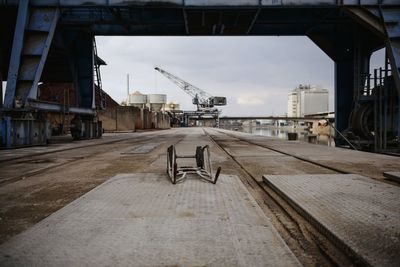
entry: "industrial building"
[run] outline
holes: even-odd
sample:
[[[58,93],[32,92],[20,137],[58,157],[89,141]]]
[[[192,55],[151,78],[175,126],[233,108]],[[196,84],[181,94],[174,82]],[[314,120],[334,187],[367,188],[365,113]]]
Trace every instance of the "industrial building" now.
[[[166,95],[162,94],[147,94],[149,95],[141,94],[138,90],[133,93],[129,94],[123,105],[115,107],[110,107],[106,109],[97,111],[99,118],[102,122],[103,131],[109,132],[133,131],[147,129],[165,129],[170,127],[170,119],[169,115],[163,112],[166,101]]]
[[[293,90],[288,94],[287,117],[302,117],[306,115],[312,114],[325,113],[329,112],[329,91],[318,86],[306,85],[301,84]]]

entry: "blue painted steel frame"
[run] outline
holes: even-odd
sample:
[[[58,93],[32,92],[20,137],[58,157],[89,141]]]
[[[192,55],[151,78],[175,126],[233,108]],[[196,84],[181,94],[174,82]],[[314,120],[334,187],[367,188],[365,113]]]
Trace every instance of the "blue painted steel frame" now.
[[[102,9],[119,8],[130,10],[132,8],[154,9],[156,7],[160,8],[183,9],[182,20],[186,35],[189,34],[188,21],[186,10],[234,9],[239,10],[240,8],[258,10],[252,22],[247,34],[257,34],[253,30],[256,24],[261,8],[330,8],[355,7],[370,10],[373,15],[377,16],[376,10],[382,8],[399,10],[400,4],[399,0],[373,1],[345,0],[341,1],[250,1],[245,0],[232,2],[228,1],[180,1],[174,0],[157,2],[157,6],[146,6],[154,1],[137,0],[133,4],[128,1],[120,0],[111,1],[107,0],[93,0],[89,6],[87,0],[76,0],[72,1],[60,0],[31,0],[32,5],[56,6],[83,12],[83,17],[73,17],[68,23],[87,28],[89,32],[77,40],[79,49],[73,52],[77,73],[77,84],[79,88],[79,102],[81,107],[88,108],[94,108],[93,67],[93,48],[89,44],[89,40],[92,36],[90,31],[96,31],[96,19]],[[333,47],[337,56],[331,58],[335,60],[335,99],[336,125],[339,130],[347,129],[349,119],[356,93],[363,84],[361,74],[367,66],[365,63],[369,53],[361,52],[353,39],[348,54],[342,52],[349,43],[338,41]],[[19,4],[17,23],[15,30],[14,41],[15,46],[12,52],[6,92],[5,107],[11,108],[13,103],[20,59],[23,40],[23,30],[26,23],[28,11],[28,0],[15,1],[9,0],[9,4]],[[389,52],[393,52],[391,56],[395,73],[398,66],[397,62],[400,54],[400,50],[396,50],[398,45],[398,34],[400,19],[395,17],[395,21],[398,25],[385,34],[387,36],[377,38],[382,38],[382,42],[387,42]],[[345,35],[330,36],[328,40],[354,38],[353,34]],[[400,90],[398,70],[395,79],[398,90]],[[393,18],[391,17],[387,20],[386,27],[393,25]],[[122,25],[127,34],[130,34],[130,25]],[[114,23],[128,23],[117,16]],[[102,25],[107,30],[114,29],[112,24]],[[377,22],[378,28],[373,29],[379,31],[379,24],[384,24],[386,20]],[[155,30],[164,30],[169,28],[159,28],[155,26]],[[395,46],[390,46],[390,41],[395,41]],[[365,20],[365,17],[360,17],[359,21]],[[396,36],[392,37],[393,29]],[[263,35],[261,27],[261,31],[258,35]],[[391,40],[384,40],[384,38],[391,38]],[[281,31],[287,29],[283,27]],[[136,32],[140,35],[140,31]]]
[[[74,48],[71,52],[72,52],[72,56],[75,63],[76,77],[77,78],[75,82],[77,90],[76,90],[78,99],[79,107],[84,108],[95,108],[95,99],[94,76],[94,59],[93,40],[93,36],[90,32],[80,31],[76,32]]]
[[[2,138],[0,145],[8,148],[11,147],[12,140],[11,139],[11,117],[7,116],[3,117],[2,116],[0,123],[0,135]]]
[[[305,6],[316,7],[323,6],[327,7],[336,6],[358,6],[362,5],[367,6],[386,6],[399,5],[398,0],[340,0],[342,1],[334,0],[266,0],[262,1],[258,0],[212,0],[214,1],[206,0],[160,0],[156,1],[152,0],[136,0],[134,1],[120,0],[43,0],[31,0],[32,4],[42,6],[63,6],[67,7],[80,6],[95,6],[120,7],[133,5],[142,6],[150,5],[155,3],[160,6],[201,7],[256,7],[260,6],[267,7],[292,7]],[[4,3],[5,4],[14,5],[18,4],[19,0],[0,0],[0,4]]]
[[[4,108],[13,108],[18,78],[19,71],[20,67],[21,56],[23,47],[25,26],[26,25],[28,16],[29,0],[19,0],[18,12],[15,30],[13,41],[13,45],[10,62],[7,80],[7,84],[4,102]]]
[[[43,49],[40,61],[36,71],[35,77],[27,98],[33,99],[37,99],[38,84],[40,80],[42,73],[43,69],[45,65],[48,53],[50,49],[51,43],[53,39],[59,16],[59,9],[55,9],[54,14],[54,15],[48,35],[44,44],[44,49]]]

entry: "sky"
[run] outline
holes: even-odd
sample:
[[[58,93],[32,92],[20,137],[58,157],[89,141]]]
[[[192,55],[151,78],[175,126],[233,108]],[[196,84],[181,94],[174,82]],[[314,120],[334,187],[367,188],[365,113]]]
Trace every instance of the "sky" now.
[[[137,91],[144,93],[155,93],[166,94],[168,101],[178,102],[183,110],[194,110],[195,106],[190,102],[192,98],[160,73],[154,70],[154,66],[158,66],[192,84],[215,96],[227,96],[227,106],[221,107],[222,115],[231,116],[247,116],[284,115],[287,111],[287,94],[299,84],[312,84],[319,85],[329,90],[330,94],[330,109],[333,110],[334,62],[306,37],[96,37],[98,52],[99,56],[107,62],[107,66],[101,66],[103,89],[119,103],[127,97],[127,73],[130,73],[130,92]]]
[[[329,90],[330,96],[329,107],[330,111],[334,111],[334,62],[326,55],[310,40],[306,37],[171,37],[112,37],[96,36],[99,57],[105,59],[107,66],[101,66],[103,89],[119,103],[125,100],[127,95],[127,74],[130,73],[130,92],[139,91],[146,94],[155,93],[166,94],[168,101],[178,102],[183,110],[192,110],[196,108],[191,101],[191,97],[162,75],[154,70],[154,66],[158,66],[213,95],[227,97],[227,106],[220,107],[224,116],[255,116],[284,115],[287,111],[287,94],[299,84],[306,84],[319,85]],[[378,66],[383,56],[383,52],[379,51],[372,56],[371,63],[371,69]]]

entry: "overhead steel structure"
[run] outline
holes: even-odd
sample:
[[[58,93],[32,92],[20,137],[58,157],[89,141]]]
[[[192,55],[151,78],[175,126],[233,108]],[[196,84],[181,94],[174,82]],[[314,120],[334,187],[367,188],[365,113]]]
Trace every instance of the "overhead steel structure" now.
[[[0,67],[3,80],[8,79],[2,114],[2,145],[11,146],[23,135],[26,144],[35,144],[42,133],[30,127],[45,120],[45,110],[60,110],[59,106],[37,101],[37,83],[49,81],[74,81],[77,92],[78,107],[69,111],[83,114],[91,120],[95,120],[94,110],[93,63],[93,35],[153,35],[168,36],[216,35],[255,36],[278,35],[284,36],[297,35],[307,36],[335,62],[335,98],[336,128],[347,135],[359,146],[376,151],[384,151],[399,148],[400,44],[400,0],[211,0],[137,0],[133,1],[119,0],[0,0]],[[370,73],[369,68],[370,55],[382,47],[386,49],[387,63],[385,68]]]

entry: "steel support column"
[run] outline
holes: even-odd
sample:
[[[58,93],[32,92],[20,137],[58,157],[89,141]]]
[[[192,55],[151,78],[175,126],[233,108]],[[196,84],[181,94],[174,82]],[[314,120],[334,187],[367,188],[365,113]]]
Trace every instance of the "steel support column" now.
[[[3,105],[3,69],[2,65],[4,54],[3,48],[1,43],[0,45],[0,110],[2,109]]]
[[[5,96],[4,105],[7,108],[12,108],[14,103],[15,96],[19,70],[20,66],[21,56],[23,47],[24,35],[25,27],[27,22],[28,16],[28,8],[29,0],[22,0],[19,2],[17,18],[14,34],[13,42],[13,46],[11,54],[10,63],[8,72],[6,92]]]
[[[350,117],[351,113],[354,108],[354,103],[359,101],[364,89],[366,78],[369,71],[369,62],[371,53],[371,49],[365,42],[365,37],[358,27],[356,26],[347,28],[347,32],[342,29],[336,34],[335,57],[335,116],[336,128],[341,132],[351,127],[350,122]]]
[[[386,50],[389,57],[394,84],[396,88],[398,101],[397,102],[397,139],[400,139],[400,8],[394,9],[380,9],[380,13],[385,24],[385,31],[387,35],[386,44]],[[399,143],[399,149],[400,147],[400,141]]]
[[[29,7],[29,0],[22,0],[19,4],[15,31],[8,75],[5,102],[5,108],[14,108],[24,107],[28,98],[33,99],[37,99],[37,87],[40,80],[50,47],[58,20],[59,12],[58,8]]]
[[[93,68],[94,64],[93,37],[92,33],[85,32],[77,32],[72,34],[74,37],[73,46],[71,50],[75,77],[75,81],[74,81],[77,94],[77,102],[79,107],[84,108],[95,108],[95,99],[94,76],[94,72]]]
[[[354,85],[354,64],[353,60],[354,56],[353,51],[349,49],[340,59],[336,60],[335,65],[335,98],[335,120],[336,128],[341,132],[348,128],[349,124],[349,118],[353,107]]]
[[[1,66],[0,68],[0,110],[3,106],[3,78]]]

